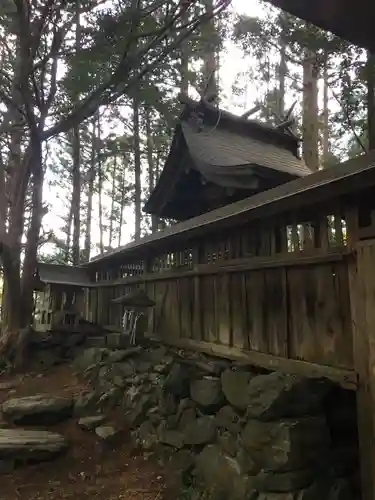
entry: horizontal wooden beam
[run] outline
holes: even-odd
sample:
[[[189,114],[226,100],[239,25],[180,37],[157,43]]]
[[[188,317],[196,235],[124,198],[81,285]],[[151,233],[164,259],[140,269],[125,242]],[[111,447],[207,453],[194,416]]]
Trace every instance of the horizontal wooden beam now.
[[[249,365],[266,369],[272,371],[278,371],[311,378],[326,378],[334,382],[347,389],[356,390],[357,386],[357,376],[354,370],[350,370],[312,363],[300,360],[296,360],[253,351],[245,351],[241,349],[218,344],[188,339],[171,339],[156,337],[150,337],[150,340],[157,343],[163,343],[170,346],[176,347],[199,352],[216,357],[224,358],[240,362]]]
[[[252,257],[239,259],[219,261],[213,264],[198,264],[192,269],[184,269],[178,268],[158,273],[150,273],[143,275],[122,278],[114,280],[104,280],[96,283],[96,287],[111,287],[166,280],[171,280],[189,277],[257,270],[284,267],[302,266],[342,261],[351,253],[345,248],[331,252],[308,254],[303,252],[297,253],[283,254],[266,257]]]

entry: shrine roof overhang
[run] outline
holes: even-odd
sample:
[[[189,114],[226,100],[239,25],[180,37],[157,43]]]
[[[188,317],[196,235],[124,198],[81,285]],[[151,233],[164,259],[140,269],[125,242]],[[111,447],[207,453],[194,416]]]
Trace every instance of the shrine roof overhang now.
[[[375,38],[373,24],[374,16],[372,15],[373,9],[373,3],[368,0],[265,0],[268,2],[286,11],[317,26],[361,47],[366,48],[375,54]]]

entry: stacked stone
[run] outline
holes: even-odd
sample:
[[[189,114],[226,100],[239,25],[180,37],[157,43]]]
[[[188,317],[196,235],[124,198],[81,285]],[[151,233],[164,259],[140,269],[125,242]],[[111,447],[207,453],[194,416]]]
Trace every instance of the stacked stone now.
[[[93,382],[95,390],[76,403],[76,412],[83,415],[102,405],[122,406],[127,426],[131,429],[134,443],[155,455],[174,470],[170,476],[176,478],[179,488],[185,479],[212,500],[230,499],[237,500],[346,500],[359,498],[347,477],[352,476],[358,465],[357,461],[339,477],[340,459],[333,451],[331,432],[326,416],[326,406],[334,391],[330,382],[323,380],[307,379],[279,373],[257,374],[242,366],[222,360],[216,360],[190,353],[158,347],[153,349],[136,348],[120,351],[109,351],[105,349],[90,349],[78,360],[78,366]]]

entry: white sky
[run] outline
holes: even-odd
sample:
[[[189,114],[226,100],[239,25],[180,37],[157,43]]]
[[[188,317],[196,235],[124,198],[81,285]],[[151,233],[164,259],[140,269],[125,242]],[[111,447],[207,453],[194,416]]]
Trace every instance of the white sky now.
[[[252,104],[254,93],[254,88],[249,81],[249,87],[242,98],[231,95],[231,90],[238,74],[245,69],[243,52],[231,43],[227,43],[224,54],[222,55],[220,63],[220,82],[223,90],[222,107],[234,113],[241,113],[244,109],[248,109]],[[63,236],[59,228],[64,224],[60,217],[67,212],[67,207],[69,202],[65,193],[61,189],[55,188],[46,188],[44,195],[46,202],[51,205],[51,209],[44,219],[44,227],[55,232],[59,236]],[[256,16],[262,15],[262,1],[254,0],[232,0],[232,8],[235,13]],[[126,209],[124,215],[124,219],[126,222],[122,230],[122,239],[121,244],[127,243],[131,238],[134,233],[134,212],[130,209]],[[99,236],[97,208],[97,198],[94,203],[92,242],[93,245],[98,244],[99,240]],[[43,249],[43,253],[49,252],[53,251],[53,247],[48,244]],[[96,254],[97,250],[92,250],[92,255]],[[119,129],[118,132],[123,134],[123,130]],[[107,207],[110,201],[106,200]]]

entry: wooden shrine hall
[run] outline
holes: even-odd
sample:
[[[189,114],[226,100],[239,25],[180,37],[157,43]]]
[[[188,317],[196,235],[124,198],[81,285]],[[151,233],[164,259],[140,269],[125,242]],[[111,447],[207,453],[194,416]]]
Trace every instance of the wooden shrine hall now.
[[[283,124],[277,127],[270,127],[260,122],[235,115],[219,108],[204,99],[199,102],[193,101],[185,96],[180,96],[184,107],[176,126],[169,155],[158,182],[144,208],[146,213],[179,221],[188,219],[245,198],[249,196],[311,173],[299,155],[299,139]]]

